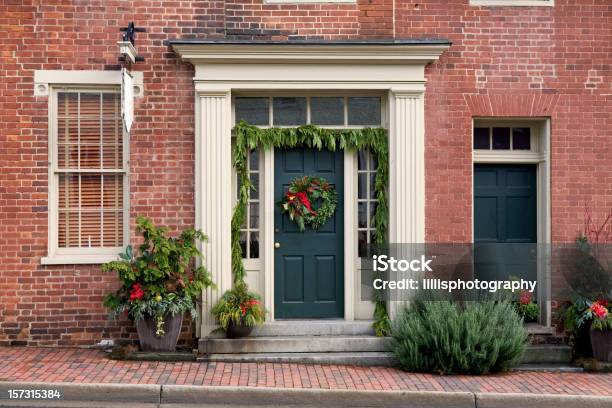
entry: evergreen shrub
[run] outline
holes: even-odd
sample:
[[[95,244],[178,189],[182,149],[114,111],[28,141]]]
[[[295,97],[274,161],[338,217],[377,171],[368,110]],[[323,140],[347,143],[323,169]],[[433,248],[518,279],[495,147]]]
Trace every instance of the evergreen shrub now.
[[[443,374],[454,374],[458,373],[475,374],[504,371],[518,362],[524,353],[528,338],[522,319],[515,311],[513,305],[508,301],[492,301],[453,303],[449,301],[415,301],[401,310],[393,321],[391,347],[402,369],[415,372],[427,372]]]

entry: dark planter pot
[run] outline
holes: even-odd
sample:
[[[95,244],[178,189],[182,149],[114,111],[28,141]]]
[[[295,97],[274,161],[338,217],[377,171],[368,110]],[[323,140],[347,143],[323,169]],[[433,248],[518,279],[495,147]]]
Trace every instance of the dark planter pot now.
[[[182,325],[183,314],[177,314],[173,316],[169,314],[165,317],[164,328],[165,334],[161,337],[156,335],[157,325],[155,317],[148,316],[136,322],[136,326],[139,337],[140,346],[143,351],[166,352],[175,352]]]
[[[606,330],[604,331],[592,329],[590,331],[590,336],[593,353],[593,357],[597,360],[601,362],[612,363],[612,330]]]
[[[246,326],[241,323],[237,325],[231,320],[227,328],[226,333],[227,338],[233,339],[238,338],[245,337],[249,336],[253,329],[253,326]]]

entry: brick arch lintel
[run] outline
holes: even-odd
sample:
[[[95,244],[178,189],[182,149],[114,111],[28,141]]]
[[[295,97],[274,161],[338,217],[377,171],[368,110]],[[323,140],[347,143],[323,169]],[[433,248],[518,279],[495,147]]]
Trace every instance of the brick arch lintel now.
[[[465,94],[464,97],[469,108],[472,117],[548,117],[552,115],[559,98],[559,94],[545,94],[541,93],[519,94],[503,93],[505,94],[488,94],[484,95],[474,94]]]

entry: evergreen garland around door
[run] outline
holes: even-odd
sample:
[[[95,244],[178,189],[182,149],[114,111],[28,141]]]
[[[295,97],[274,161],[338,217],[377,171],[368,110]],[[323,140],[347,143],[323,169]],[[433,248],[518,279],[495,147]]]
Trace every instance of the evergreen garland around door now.
[[[334,151],[341,149],[353,151],[367,150],[374,154],[378,163],[374,188],[377,201],[377,208],[373,218],[374,232],[374,244],[385,244],[388,226],[388,209],[387,190],[389,171],[389,157],[387,131],[383,128],[343,129],[329,129],[308,125],[292,128],[261,128],[241,121],[234,127],[235,143],[233,154],[233,164],[240,182],[237,204],[234,209],[231,224],[232,273],[234,282],[244,282],[245,274],[240,243],[240,230],[245,221],[246,213],[250,191],[253,187],[250,180],[247,159],[249,152],[258,147],[265,149],[306,147]],[[389,335],[390,324],[385,302],[380,291],[374,291],[374,328],[378,336]]]

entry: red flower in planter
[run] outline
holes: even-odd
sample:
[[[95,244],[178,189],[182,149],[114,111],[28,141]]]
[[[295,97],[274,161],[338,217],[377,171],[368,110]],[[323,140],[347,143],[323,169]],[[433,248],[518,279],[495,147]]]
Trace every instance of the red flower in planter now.
[[[608,308],[609,304],[609,302],[605,299],[600,299],[596,301],[596,303],[604,307],[604,308]]]
[[[525,290],[521,292],[519,300],[520,304],[525,305],[529,304],[530,303],[532,299],[532,295],[531,292]]]
[[[259,304],[259,301],[254,299],[247,301],[240,305],[243,317],[246,313],[247,309],[257,305]]]
[[[596,302],[591,305],[591,309],[594,314],[600,319],[602,320],[607,316],[608,312],[608,311],[605,307],[600,304]]]
[[[132,287],[132,289],[130,293],[130,301],[133,301],[137,299],[139,300],[143,298],[144,296],[144,292],[141,285],[138,283],[134,283]]]

